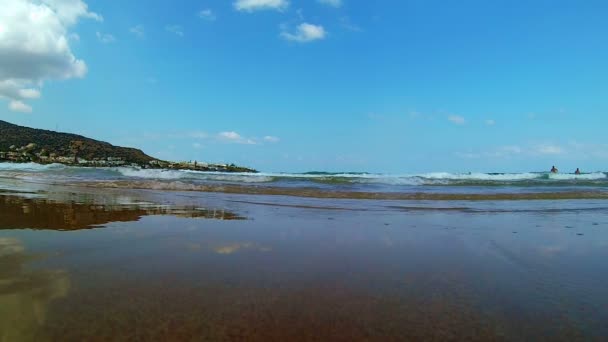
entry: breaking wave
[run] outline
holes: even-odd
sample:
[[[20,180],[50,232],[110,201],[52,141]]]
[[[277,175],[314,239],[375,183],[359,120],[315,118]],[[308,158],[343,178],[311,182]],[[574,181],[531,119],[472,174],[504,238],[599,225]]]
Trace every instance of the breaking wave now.
[[[92,181],[102,180],[107,181],[149,180],[165,182],[178,181],[184,184],[202,185],[206,183],[219,184],[271,184],[275,186],[298,187],[327,187],[346,188],[384,187],[388,192],[393,188],[428,186],[473,186],[477,187],[506,186],[586,186],[603,187],[608,186],[608,174],[604,172],[597,172],[578,175],[572,174],[559,174],[528,172],[524,173],[452,173],[442,172],[396,175],[364,173],[332,173],[320,172],[298,173],[236,173],[206,172],[187,170],[175,170],[145,169],[129,167],[98,168],[70,167],[58,164],[43,165],[32,163],[20,164],[0,163],[0,178],[37,178],[42,179]]]

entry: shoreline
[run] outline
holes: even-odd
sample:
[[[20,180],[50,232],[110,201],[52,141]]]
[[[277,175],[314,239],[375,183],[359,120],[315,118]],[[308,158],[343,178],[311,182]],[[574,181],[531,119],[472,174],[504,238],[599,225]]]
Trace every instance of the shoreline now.
[[[545,192],[515,193],[463,193],[395,192],[338,191],[307,187],[300,187],[294,188],[251,185],[237,185],[223,184],[219,185],[209,184],[204,185],[184,183],[179,181],[163,182],[137,181],[100,181],[94,182],[71,183],[70,185],[94,188],[129,189],[148,190],[179,191],[252,195],[287,196],[305,198],[334,199],[388,200],[412,200],[423,201],[427,200],[438,201],[500,201],[523,200],[566,200],[589,199],[608,199],[608,191],[567,191]]]
[[[489,201],[529,201],[542,200],[546,201],[561,200],[608,200],[608,191],[594,190],[559,191],[545,192],[491,193],[443,193],[421,192],[376,192],[354,191],[342,191],[305,187],[292,188],[252,185],[210,184],[193,184],[176,181],[166,182],[134,181],[100,181],[92,182],[88,181],[67,183],[68,182],[29,181],[19,180],[19,182],[52,186],[63,186],[99,189],[148,190],[170,192],[215,193],[220,194],[274,196],[286,196],[298,198],[323,199],[384,200],[429,201],[472,201],[476,202]]]

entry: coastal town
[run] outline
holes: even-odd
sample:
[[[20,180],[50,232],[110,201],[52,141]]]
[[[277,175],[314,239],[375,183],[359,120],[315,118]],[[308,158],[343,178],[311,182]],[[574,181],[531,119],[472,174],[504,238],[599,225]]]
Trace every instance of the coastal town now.
[[[51,164],[56,163],[70,166],[87,167],[116,167],[125,166],[142,168],[147,169],[173,169],[218,172],[247,172],[251,173],[256,172],[255,170],[238,166],[234,164],[213,164],[195,161],[179,162],[170,162],[153,159],[145,163],[128,162],[125,158],[115,156],[99,157],[87,159],[79,156],[80,146],[80,142],[72,142],[70,147],[68,155],[61,155],[57,153],[50,153],[44,148],[40,149],[38,145],[34,143],[30,143],[24,146],[11,145],[7,151],[0,151],[0,162],[25,163],[32,162],[42,164]]]
[[[97,158],[90,160],[82,158],[78,158],[77,154],[66,156],[55,153],[50,153],[44,149],[38,149],[38,145],[34,143],[29,143],[28,145],[19,147],[12,145],[9,147],[9,151],[0,151],[0,161],[5,161],[17,163],[22,163],[33,162],[43,164],[59,163],[62,164],[76,166],[94,166],[98,167],[109,166],[123,166],[126,164],[122,157],[115,157]]]

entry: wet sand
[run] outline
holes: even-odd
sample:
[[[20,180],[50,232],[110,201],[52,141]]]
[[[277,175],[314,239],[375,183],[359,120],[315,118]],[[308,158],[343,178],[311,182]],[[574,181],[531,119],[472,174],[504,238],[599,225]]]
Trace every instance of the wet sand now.
[[[50,187],[16,190],[17,186],[0,193],[0,341],[97,341],[118,340],[141,341],[229,341],[295,341],[502,340],[602,340],[608,333],[608,210],[604,200],[592,199],[572,201],[466,201],[317,199],[276,196],[65,187]]]
[[[383,191],[377,192],[340,190],[303,187],[288,187],[224,184],[194,184],[177,181],[111,181],[79,182],[74,184],[83,187],[98,188],[163,190],[168,191],[184,191],[231,194],[275,196],[285,196],[309,198],[343,199],[382,200],[401,200],[464,201],[499,201],[530,200],[565,200],[588,199],[608,199],[608,192],[604,189],[562,189],[540,192],[533,189],[519,188],[515,193],[511,190],[504,192],[505,187],[494,187],[491,192],[473,193],[469,192],[465,186],[454,193],[444,193],[445,188],[437,187],[442,190],[438,192],[428,191],[434,187],[429,187],[423,192],[387,192]]]

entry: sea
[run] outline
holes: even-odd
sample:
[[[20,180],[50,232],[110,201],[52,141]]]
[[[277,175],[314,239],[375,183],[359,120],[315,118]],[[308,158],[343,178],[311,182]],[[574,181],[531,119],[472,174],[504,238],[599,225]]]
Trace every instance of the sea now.
[[[236,192],[242,193],[300,195],[311,197],[331,197],[335,196],[340,198],[373,196],[373,198],[408,199],[414,194],[436,194],[430,199],[440,199],[442,194],[476,194],[480,195],[511,194],[517,199],[520,194],[525,199],[527,193],[552,194],[569,194],[576,198],[594,194],[600,196],[608,190],[608,173],[601,171],[579,174],[540,172],[506,173],[481,173],[477,172],[457,173],[442,172],[390,174],[351,172],[330,173],[326,172],[283,173],[277,172],[245,173],[230,173],[183,170],[146,169],[130,167],[95,168],[85,167],[73,167],[56,164],[43,165],[32,163],[22,164],[0,163],[0,177],[6,179],[17,179],[48,184],[67,184],[100,187],[155,189],[179,191]]]

